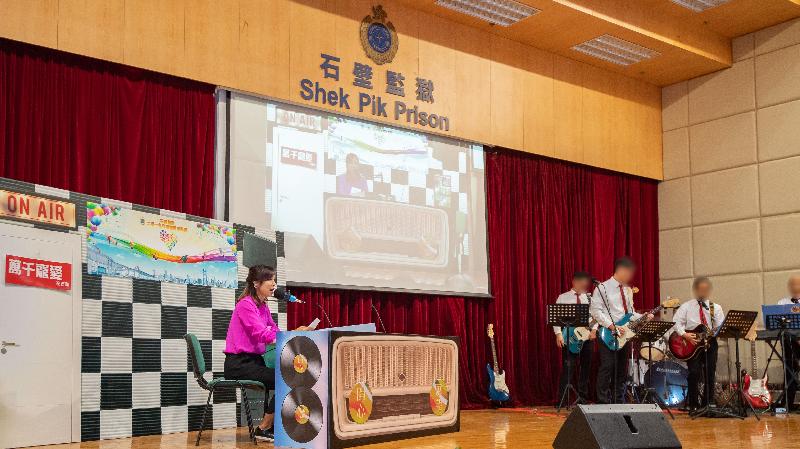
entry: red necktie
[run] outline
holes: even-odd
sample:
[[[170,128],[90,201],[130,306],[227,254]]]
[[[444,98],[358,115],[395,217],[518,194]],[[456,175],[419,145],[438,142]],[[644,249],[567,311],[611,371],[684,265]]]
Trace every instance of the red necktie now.
[[[619,286],[621,298],[625,314],[628,314],[628,308],[623,286],[621,283]]]
[[[699,307],[700,323],[705,326],[707,327],[707,321],[705,315],[703,311],[703,304],[699,302],[698,303]]]
[[[576,304],[580,304],[581,303],[580,300],[580,296],[576,291],[575,296],[576,294]]]

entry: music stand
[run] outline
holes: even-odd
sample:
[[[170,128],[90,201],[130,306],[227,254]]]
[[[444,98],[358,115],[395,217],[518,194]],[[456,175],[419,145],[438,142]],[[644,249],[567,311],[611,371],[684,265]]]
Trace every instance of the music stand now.
[[[742,382],[739,340],[745,336],[756,320],[758,313],[754,311],[743,311],[733,310],[728,312],[722,324],[714,337],[719,338],[734,339],[735,345],[735,364],[737,376],[737,390],[730,396],[726,402],[716,409],[710,407],[712,386],[707,383],[708,374],[704,375],[704,384],[706,392],[706,399],[707,405],[691,416],[693,419],[700,416],[711,416],[734,417],[744,419],[747,415],[745,403],[750,409],[758,421],[760,418],[753,407],[744,397],[742,389]],[[735,397],[738,402],[738,406],[732,410],[731,403]],[[706,370],[708,365],[708,348],[703,351],[706,358]]]
[[[547,307],[548,326],[558,326],[562,328],[573,328],[577,327],[588,326],[589,318],[589,304],[548,304]],[[575,396],[575,400],[567,405],[567,410],[571,409],[577,402],[579,398],[578,392],[572,383],[572,375],[571,364],[568,364],[567,379],[567,383],[560,399],[557,409],[557,413],[559,413],[564,403],[565,399],[568,399],[570,390]],[[569,339],[568,337],[563,344],[568,352]]]
[[[642,343],[651,343],[648,347],[648,358],[647,362],[648,372],[652,369],[652,344],[662,338],[665,333],[674,326],[674,322],[656,320],[652,320],[644,323],[637,327],[635,337]],[[650,397],[662,410],[666,409],[673,420],[675,419],[671,411],[661,399],[652,386],[650,382],[646,382],[645,394],[642,397],[639,402],[644,404]],[[650,377],[652,379],[652,373]]]
[[[762,312],[764,316],[765,327],[769,330],[778,330],[777,340],[781,343],[781,353],[779,356],[783,366],[784,389],[782,394],[784,405],[784,409],[782,412],[779,407],[775,406],[775,414],[789,413],[790,407],[788,396],[788,388],[790,383],[800,384],[800,380],[794,366],[790,366],[787,350],[793,351],[791,339],[787,337],[786,331],[789,329],[796,330],[800,329],[800,312],[797,312],[797,304],[787,304],[785,305],[766,305],[762,306]],[[777,343],[767,342],[771,348],[771,350],[765,370],[766,374],[772,356],[777,353],[776,347]],[[793,377],[789,380],[787,374]]]

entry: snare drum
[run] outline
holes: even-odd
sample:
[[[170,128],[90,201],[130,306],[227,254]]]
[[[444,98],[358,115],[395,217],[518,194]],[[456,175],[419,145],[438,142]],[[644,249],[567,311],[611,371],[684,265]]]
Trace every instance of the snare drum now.
[[[642,343],[639,351],[640,357],[644,360],[648,360],[654,362],[658,362],[667,359],[667,347],[666,343],[662,338],[652,343]]]

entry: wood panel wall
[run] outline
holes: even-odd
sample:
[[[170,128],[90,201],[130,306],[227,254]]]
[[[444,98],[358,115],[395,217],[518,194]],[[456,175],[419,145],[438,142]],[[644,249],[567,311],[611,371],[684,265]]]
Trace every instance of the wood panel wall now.
[[[424,108],[450,117],[451,130],[447,135],[657,179],[662,179],[661,124],[661,95],[658,87],[403,6],[394,0],[380,1],[399,34],[400,46],[393,63],[378,68],[378,86],[386,68],[404,73],[413,93],[413,78],[418,75],[435,81],[435,103]],[[342,58],[341,85],[352,91],[352,62],[371,63],[360,47],[358,32],[360,20],[370,12],[371,0],[0,0],[0,36],[8,38],[157,71],[301,104],[299,81],[303,78],[320,80],[320,53],[327,52]],[[351,111],[350,115],[374,119],[371,115]]]

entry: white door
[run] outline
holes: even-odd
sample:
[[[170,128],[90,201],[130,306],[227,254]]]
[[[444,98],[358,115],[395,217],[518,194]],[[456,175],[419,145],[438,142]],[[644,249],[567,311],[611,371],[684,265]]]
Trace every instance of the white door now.
[[[74,428],[79,429],[80,375],[80,313],[81,243],[78,235],[5,224],[0,224],[0,330],[0,406],[0,449],[71,442]],[[9,284],[5,283],[6,259],[7,254],[17,256],[72,264],[72,290],[64,291]],[[73,413],[77,413],[73,422]]]

